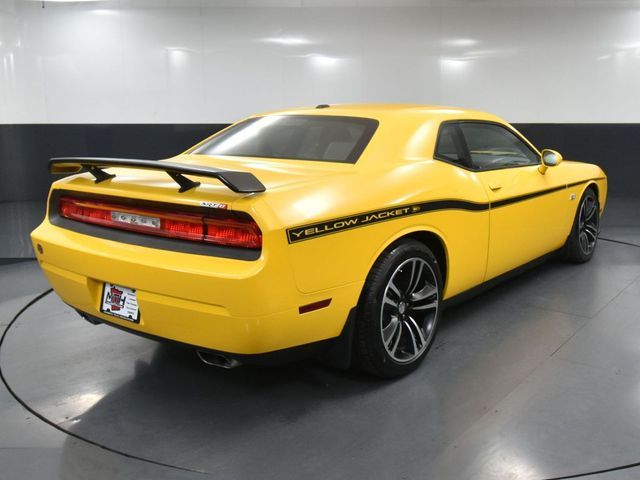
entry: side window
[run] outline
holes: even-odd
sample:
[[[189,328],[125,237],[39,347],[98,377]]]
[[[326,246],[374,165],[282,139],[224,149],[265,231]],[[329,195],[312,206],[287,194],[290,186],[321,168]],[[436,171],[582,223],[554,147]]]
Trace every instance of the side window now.
[[[537,154],[512,132],[501,126],[491,124],[470,122],[459,124],[468,148],[473,169],[482,170],[529,165],[536,165],[540,163],[540,159]]]
[[[459,164],[465,167],[470,167],[469,163],[467,160],[465,147],[461,135],[458,123],[444,123],[440,128],[435,151],[435,157],[444,160]]]

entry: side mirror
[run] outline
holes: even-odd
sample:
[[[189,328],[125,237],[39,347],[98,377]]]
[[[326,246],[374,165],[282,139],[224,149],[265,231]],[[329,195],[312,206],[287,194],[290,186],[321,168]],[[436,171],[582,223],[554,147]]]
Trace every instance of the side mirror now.
[[[544,174],[547,171],[548,167],[551,167],[559,165],[563,159],[562,155],[558,152],[554,150],[548,149],[544,149],[541,153],[541,158],[542,162],[539,168],[540,173]]]

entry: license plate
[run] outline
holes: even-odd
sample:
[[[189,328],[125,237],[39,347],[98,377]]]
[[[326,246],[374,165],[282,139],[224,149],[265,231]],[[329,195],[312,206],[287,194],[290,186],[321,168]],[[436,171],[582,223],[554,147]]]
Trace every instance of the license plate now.
[[[135,290],[130,288],[112,284],[105,282],[103,290],[101,305],[101,312],[107,314],[126,320],[137,323],[139,320],[139,309]]]

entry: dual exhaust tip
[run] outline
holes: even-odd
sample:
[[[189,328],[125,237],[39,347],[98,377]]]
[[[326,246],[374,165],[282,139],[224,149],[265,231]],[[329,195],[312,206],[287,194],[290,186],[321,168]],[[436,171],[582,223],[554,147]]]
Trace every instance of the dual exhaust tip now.
[[[219,353],[211,352],[207,351],[197,350],[196,353],[199,359],[204,363],[208,365],[226,369],[230,369],[238,367],[242,365],[240,361]]]

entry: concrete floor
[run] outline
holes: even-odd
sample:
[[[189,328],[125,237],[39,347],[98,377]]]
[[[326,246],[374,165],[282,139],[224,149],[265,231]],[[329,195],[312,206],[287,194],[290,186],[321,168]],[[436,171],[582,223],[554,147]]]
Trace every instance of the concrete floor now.
[[[25,311],[7,333],[0,354],[1,371],[14,394],[39,416],[28,411],[0,383],[0,479],[153,478],[182,479],[296,478],[465,479],[541,479],[592,472],[640,461],[640,263],[640,200],[616,200],[611,202],[603,222],[602,237],[630,244],[601,241],[592,262],[578,266],[552,261],[445,313],[436,342],[423,366],[410,376],[394,382],[376,381],[356,373],[336,371],[311,361],[270,369],[245,367],[227,372],[202,365],[189,350],[159,344],[104,326],[89,326],[51,293]],[[0,333],[25,303],[48,288],[34,261],[0,266]],[[613,480],[640,478],[640,466],[581,478]]]

